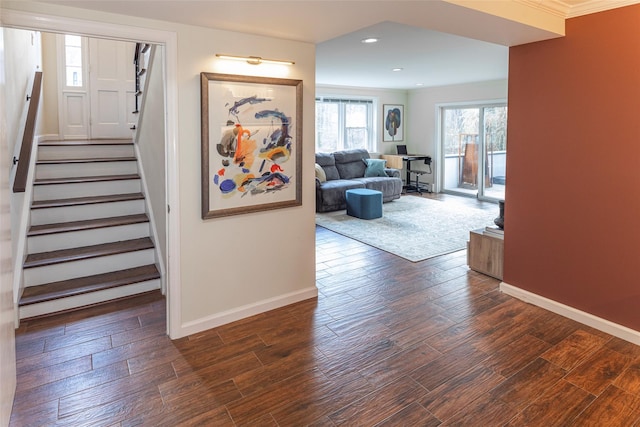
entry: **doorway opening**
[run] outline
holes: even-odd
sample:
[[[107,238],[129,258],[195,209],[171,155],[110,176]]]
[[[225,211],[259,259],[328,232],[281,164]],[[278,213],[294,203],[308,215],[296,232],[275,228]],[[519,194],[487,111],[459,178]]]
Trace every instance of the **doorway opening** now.
[[[181,307],[179,287],[180,269],[180,256],[179,252],[180,242],[179,228],[180,218],[177,131],[177,108],[178,102],[177,93],[177,34],[173,32],[102,22],[88,21],[65,17],[37,14],[12,10],[4,13],[3,26],[12,28],[64,34],[70,33],[82,36],[111,39],[134,42],[144,41],[163,47],[164,56],[162,65],[165,93],[163,102],[165,106],[164,141],[166,178],[164,184],[167,205],[163,211],[167,211],[170,205],[171,215],[166,214],[167,253],[166,290],[167,332],[171,338],[180,338],[183,334],[181,323]]]

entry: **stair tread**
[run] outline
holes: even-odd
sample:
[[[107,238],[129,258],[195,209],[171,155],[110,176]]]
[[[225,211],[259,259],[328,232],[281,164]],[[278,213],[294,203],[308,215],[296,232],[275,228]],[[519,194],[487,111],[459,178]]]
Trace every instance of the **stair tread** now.
[[[120,175],[89,176],[81,177],[74,177],[54,178],[38,179],[34,180],[34,185],[64,184],[71,183],[94,182],[107,181],[140,179],[140,176],[137,174],[122,174]]]
[[[106,243],[95,245],[29,254],[26,258],[23,268],[31,268],[60,263],[111,255],[148,249],[152,249],[155,246],[149,237]]]
[[[100,274],[55,282],[25,288],[22,296],[19,302],[20,306],[35,304],[62,298],[69,297],[131,284],[160,278],[160,274],[154,264]]]
[[[136,161],[136,156],[127,156],[125,157],[111,157],[89,158],[81,158],[59,159],[55,159],[39,160],[35,163],[39,165],[54,164],[66,164],[89,163],[114,162],[123,162]]]
[[[43,141],[38,144],[40,146],[76,146],[93,145],[97,146],[104,145],[133,145],[133,140],[129,139],[103,139],[101,140],[73,140],[51,141]]]
[[[61,233],[65,232],[86,230],[100,228],[110,227],[140,223],[150,221],[145,213],[121,216],[74,221],[57,223],[45,224],[31,226],[27,233],[27,237],[49,234]]]
[[[94,196],[71,198],[34,201],[32,203],[32,209],[36,209],[56,207],[61,207],[83,205],[105,203],[145,199],[143,193],[127,193],[125,194],[118,194],[99,196]]]

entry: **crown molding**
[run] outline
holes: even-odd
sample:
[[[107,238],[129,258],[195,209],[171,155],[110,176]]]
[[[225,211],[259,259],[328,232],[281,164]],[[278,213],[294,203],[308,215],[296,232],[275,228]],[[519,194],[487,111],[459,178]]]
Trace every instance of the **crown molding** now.
[[[562,1],[558,0],[515,0],[516,3],[519,3],[524,5],[564,19],[566,18],[571,7]]]
[[[562,18],[566,18],[569,12],[570,7],[565,3],[561,1],[557,0],[515,0],[515,2],[541,11]]]
[[[516,2],[541,11],[566,19],[617,8],[640,3],[640,0],[595,0],[573,1],[569,2],[560,0],[515,0]]]
[[[612,9],[618,8],[640,3],[639,0],[590,0],[571,6],[567,18],[571,18]],[[555,1],[557,0],[550,0]]]

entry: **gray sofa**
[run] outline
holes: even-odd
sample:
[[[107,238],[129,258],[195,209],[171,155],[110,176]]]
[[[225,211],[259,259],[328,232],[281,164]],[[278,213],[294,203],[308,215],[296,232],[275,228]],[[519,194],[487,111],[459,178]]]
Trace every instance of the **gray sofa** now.
[[[384,176],[364,176],[367,169],[366,159],[370,159],[369,151],[362,149],[353,149],[328,153],[315,153],[316,164],[321,168],[320,175],[326,176],[326,181],[316,174],[316,212],[325,212],[346,209],[345,193],[348,189],[363,188],[382,191],[384,203],[400,198],[403,186],[399,169],[384,168]]]

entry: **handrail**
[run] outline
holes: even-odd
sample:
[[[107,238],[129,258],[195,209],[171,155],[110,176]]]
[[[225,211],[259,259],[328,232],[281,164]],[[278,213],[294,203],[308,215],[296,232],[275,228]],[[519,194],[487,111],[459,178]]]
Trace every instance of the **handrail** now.
[[[151,46],[149,43],[138,42],[135,46],[134,57],[133,61],[135,68],[135,91],[134,95],[135,103],[135,109],[131,114],[140,114],[141,100],[139,99],[143,94],[143,90],[141,81],[141,77],[146,73],[146,69],[141,66],[144,56]],[[137,126],[137,122],[129,129],[136,130]]]
[[[42,72],[36,70],[32,88],[31,97],[26,97],[30,104],[28,110],[22,142],[18,162],[13,188],[14,193],[25,191],[34,138],[37,115],[41,91],[42,81]]]

